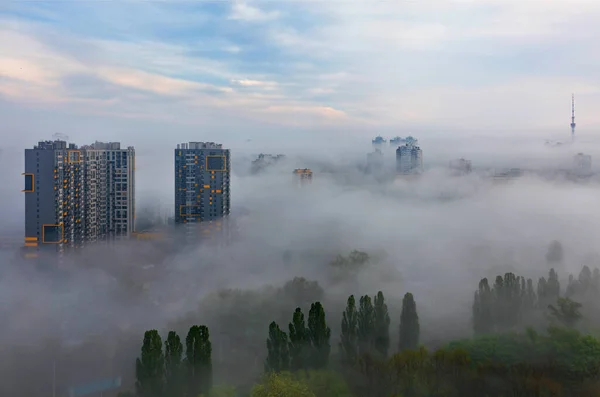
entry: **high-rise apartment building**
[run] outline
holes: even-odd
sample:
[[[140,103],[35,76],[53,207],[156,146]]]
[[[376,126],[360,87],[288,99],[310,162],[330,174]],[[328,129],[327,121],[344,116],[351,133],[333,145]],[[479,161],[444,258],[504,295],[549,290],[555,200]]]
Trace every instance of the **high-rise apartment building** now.
[[[134,173],[135,153],[134,148],[120,149],[120,143],[97,143],[79,148],[77,145],[58,140],[40,142],[32,149],[25,149],[25,246],[28,251],[34,251],[43,247],[54,247],[60,251],[66,248],[77,248],[96,241],[127,237],[134,230],[135,208],[135,180]]]
[[[422,150],[417,146],[410,144],[406,144],[398,147],[396,151],[396,168],[398,173],[403,174],[409,174],[421,172],[423,168],[422,155]]]
[[[472,169],[472,166],[471,161],[462,158],[460,159],[450,161],[449,166],[450,170],[458,174],[466,174],[471,173]]]
[[[376,173],[382,171],[384,167],[384,155],[382,151],[376,148],[375,151],[367,154],[367,171]]]
[[[211,142],[190,142],[178,144],[175,153],[175,224],[190,224],[199,222],[214,221],[230,214],[230,149],[224,149],[222,145]]]
[[[592,174],[592,159],[591,155],[587,155],[582,153],[578,153],[578,154],[574,156],[574,160],[573,165],[575,173],[582,176]]]

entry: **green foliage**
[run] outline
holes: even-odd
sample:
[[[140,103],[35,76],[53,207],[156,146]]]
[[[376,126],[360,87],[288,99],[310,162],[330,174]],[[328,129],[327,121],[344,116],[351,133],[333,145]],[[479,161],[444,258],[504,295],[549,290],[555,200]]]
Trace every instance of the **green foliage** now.
[[[183,346],[179,337],[176,332],[170,331],[165,342],[165,386],[168,397],[177,397],[182,395],[184,390],[182,386],[183,377],[182,364]]]
[[[340,354],[341,352],[342,363],[347,366],[356,363],[358,356],[358,337],[357,333],[358,323],[358,313],[354,296],[352,294],[348,299],[346,308],[342,315],[341,332],[339,346]]]
[[[475,364],[482,364],[491,363],[504,366],[552,364],[552,368],[545,369],[554,380],[567,382],[578,381],[600,375],[600,341],[590,336],[585,336],[574,330],[555,327],[550,327],[545,335],[532,334],[532,330],[524,334],[512,333],[490,335],[478,338],[453,342],[448,345],[449,351],[458,349],[466,351]]]
[[[186,338],[186,361],[188,372],[188,395],[197,395],[208,392],[212,386],[212,347],[208,328],[204,325],[200,326],[194,325],[190,329]]]
[[[164,390],[164,358],[161,338],[157,330],[150,330],[145,332],[141,352],[141,357],[136,360],[136,387],[137,395],[143,397],[161,397]]]
[[[390,319],[387,306],[383,293],[380,290],[374,299],[374,340],[373,342],[375,351],[383,358],[387,358],[390,342],[390,337],[389,333]]]
[[[309,361],[308,363],[309,368],[320,369],[327,367],[331,348],[330,343],[331,330],[326,323],[324,308],[320,302],[316,302],[311,305],[308,320],[308,337],[311,345]]]
[[[373,348],[373,336],[375,332],[375,311],[371,299],[368,295],[366,295],[360,298],[357,320],[357,327],[358,345],[359,355],[367,354],[371,352]]]
[[[306,383],[295,379],[290,373],[274,373],[273,372],[265,374],[265,375],[260,383],[255,385],[252,389],[249,397],[316,397],[316,395],[311,391]]]
[[[290,362],[288,335],[283,331],[282,331],[277,323],[273,321],[269,327],[269,336],[266,343],[268,352],[265,364],[265,372],[273,371],[277,372],[284,371],[288,371]]]
[[[420,328],[418,315],[415,301],[411,293],[406,293],[403,299],[399,330],[399,340],[398,349],[400,352],[407,349],[416,349],[419,344]]]
[[[572,300],[568,298],[563,298],[559,297],[557,300],[557,307],[550,305],[548,307],[551,315],[555,318],[563,325],[570,328],[573,328],[582,316],[579,310],[582,306],[581,304]]]
[[[237,395],[237,391],[235,387],[231,386],[226,386],[220,385],[222,386],[213,386],[210,390],[206,396],[209,397],[236,397]],[[202,397],[205,395],[200,395],[200,397]],[[171,396],[166,396],[169,397]]]
[[[306,385],[311,392],[314,393],[315,397],[352,397],[352,392],[345,380],[340,374],[330,370],[310,370],[308,371],[301,371],[294,374],[294,378]]]
[[[290,345],[289,349],[290,357],[290,367],[292,371],[294,371],[307,368],[308,351],[310,347],[310,343],[308,331],[305,324],[304,315],[300,308],[296,308],[295,312],[294,312],[292,321],[289,325],[289,333]]]

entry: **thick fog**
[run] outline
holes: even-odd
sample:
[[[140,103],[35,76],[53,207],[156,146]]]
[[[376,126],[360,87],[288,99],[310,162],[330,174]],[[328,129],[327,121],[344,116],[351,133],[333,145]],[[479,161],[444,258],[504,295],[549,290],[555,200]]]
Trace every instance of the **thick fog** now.
[[[203,312],[215,292],[230,289],[263,291],[280,287],[296,276],[317,281],[324,290],[328,318],[335,334],[347,295],[384,293],[389,301],[393,327],[397,327],[401,297],[410,290],[416,297],[425,342],[470,335],[471,302],[479,279],[510,271],[536,279],[547,273],[546,252],[551,241],[558,240],[565,249],[564,268],[560,269],[562,279],[598,254],[600,213],[597,209],[600,185],[595,178],[577,181],[526,174],[514,180],[495,184],[484,171],[491,168],[558,169],[571,167],[573,155],[581,151],[600,159],[600,146],[591,139],[555,149],[544,145],[544,139],[517,140],[497,138],[464,140],[432,136],[417,137],[424,156],[425,171],[419,178],[384,180],[365,173],[366,154],[372,151],[370,137],[336,142],[311,141],[291,144],[257,141],[222,142],[232,150],[232,238],[228,246],[200,244],[176,250],[165,240],[123,242],[110,247],[91,246],[75,258],[68,258],[59,268],[50,263],[36,266],[19,258],[10,246],[0,253],[0,355],[9,358],[0,369],[0,383],[9,392],[14,385],[4,379],[18,379],[25,374],[32,356],[41,377],[52,376],[52,363],[68,353],[79,358],[77,371],[59,370],[62,384],[67,385],[115,375],[130,375],[144,329],[155,328],[164,333],[173,326],[182,332],[193,323],[207,323],[219,329],[214,312]],[[146,215],[166,220],[173,210],[173,145],[121,142],[136,146],[138,222]],[[7,239],[22,239],[23,198],[19,194],[23,147],[5,147],[0,154],[0,166],[14,171],[1,185],[2,218],[1,233]],[[347,255],[353,250],[369,253],[369,266],[341,280],[329,264],[338,254]],[[251,163],[259,153],[286,154],[286,159],[255,175],[249,171]],[[462,157],[472,160],[475,171],[469,175],[451,176],[447,169],[448,161]],[[311,168],[314,173],[312,184],[300,187],[293,182],[293,168]],[[384,148],[385,170],[389,177],[394,167],[394,148]],[[108,358],[118,356],[121,363],[101,366],[98,353]],[[258,341],[266,339],[268,322],[259,325]],[[264,351],[264,342],[251,348]],[[286,310],[292,318],[293,302]]]

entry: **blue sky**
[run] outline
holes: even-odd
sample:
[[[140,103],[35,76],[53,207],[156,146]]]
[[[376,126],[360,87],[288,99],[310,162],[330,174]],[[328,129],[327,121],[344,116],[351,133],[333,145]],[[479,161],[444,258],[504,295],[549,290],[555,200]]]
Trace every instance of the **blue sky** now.
[[[600,2],[592,0],[481,0],[377,1],[373,0],[183,1],[0,1],[0,86],[1,116],[12,129],[37,138],[53,129],[80,135],[83,128],[97,134],[99,119],[115,133],[138,128],[156,136],[167,128],[171,137],[187,138],[194,127],[221,132],[275,131],[280,137],[301,129],[323,133],[356,130],[368,135],[384,129],[402,132],[415,128],[484,131],[488,129],[560,131],[568,126],[571,91],[577,93],[578,126],[595,130],[600,124],[600,53],[596,50],[600,37]]]

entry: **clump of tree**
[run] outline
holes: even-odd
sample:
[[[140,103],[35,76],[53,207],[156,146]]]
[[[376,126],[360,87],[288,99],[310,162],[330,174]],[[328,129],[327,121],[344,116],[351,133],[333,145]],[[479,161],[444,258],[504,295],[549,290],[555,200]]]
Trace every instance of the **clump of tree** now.
[[[272,322],[269,327],[269,336],[266,343],[268,352],[265,367],[266,372],[280,372],[289,369],[293,371],[316,369],[321,369],[327,367],[331,348],[330,344],[331,330],[327,325],[324,308],[320,302],[313,302],[310,309],[307,323],[301,308],[297,308],[293,314],[292,321],[289,325],[289,334],[284,333],[276,322]]]
[[[383,358],[387,357],[390,345],[390,337],[389,333],[390,319],[387,305],[383,294],[380,290],[373,300],[367,295],[362,296],[359,301],[359,306],[357,309],[355,299],[353,295],[348,298],[346,308],[342,315],[340,342],[340,354],[342,362],[347,368],[355,365],[360,357],[366,354],[373,354]]]
[[[478,289],[474,294],[472,309],[472,318],[474,334],[478,335],[515,330],[533,319],[538,318],[538,313],[544,313],[549,304],[556,302],[560,294],[560,284],[556,272],[551,268],[547,279],[543,277],[539,279],[535,291],[532,279],[526,279],[509,272],[503,276],[497,276],[491,287],[487,278],[483,278],[479,283]]]
[[[584,316],[592,323],[600,310],[600,271],[597,267],[592,271],[587,265],[582,268],[577,278],[570,274],[566,288],[562,289],[557,273],[554,269],[550,269],[547,277],[540,277],[534,290],[533,280],[515,276],[513,273],[507,273],[502,277],[498,275],[492,287],[489,283],[487,278],[482,279],[474,296],[472,310],[473,328],[475,335],[479,335],[516,330],[523,326],[541,325],[544,319],[551,318],[568,327],[576,326]]]
[[[208,395],[212,388],[212,349],[208,327],[195,325],[190,328],[185,341],[185,357],[183,353],[183,345],[179,336],[175,331],[170,331],[164,344],[157,330],[150,330],[145,332],[140,356],[136,361],[136,397],[176,397]],[[125,391],[122,395],[127,395]]]
[[[339,254],[329,263],[330,267],[334,270],[333,277],[334,281],[342,281],[354,277],[371,263],[371,259],[367,253],[356,250],[353,250],[347,257]]]

